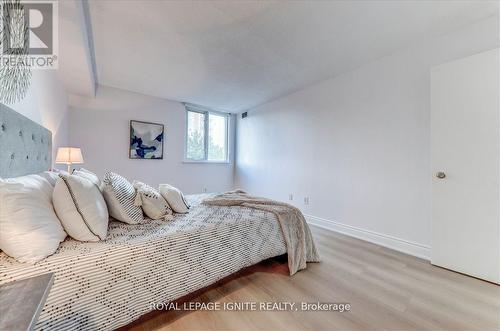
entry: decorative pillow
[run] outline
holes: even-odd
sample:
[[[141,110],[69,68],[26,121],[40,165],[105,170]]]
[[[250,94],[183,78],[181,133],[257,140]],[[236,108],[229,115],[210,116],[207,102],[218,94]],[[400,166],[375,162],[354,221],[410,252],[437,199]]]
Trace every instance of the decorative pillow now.
[[[51,185],[53,187],[55,186],[56,182],[59,177],[59,173],[55,171],[44,171],[44,172],[37,174],[39,175],[47,180]]]
[[[187,213],[190,207],[180,190],[168,184],[160,184],[159,189],[160,193],[163,197],[168,203],[175,213]]]
[[[53,188],[47,180],[39,175],[29,175],[0,181],[0,249],[10,256],[21,262],[34,263],[39,261],[54,253],[66,236],[62,226],[54,211],[52,204],[52,196]]]
[[[96,185],[102,193],[103,189],[103,184],[96,174],[84,168],[80,168],[79,170],[75,170],[73,171],[73,175],[74,175],[85,178],[89,180],[95,185]]]
[[[91,180],[75,175],[60,174],[55,186],[53,194],[53,203],[55,211],[68,235],[77,240],[82,241],[97,241],[106,239],[109,217],[107,207],[103,197],[97,186]]]
[[[136,224],[144,220],[142,208],[134,205],[134,202],[136,194],[134,187],[127,179],[113,172],[107,172],[103,180],[103,192],[104,198],[107,204],[110,215],[117,220],[130,224]]]
[[[137,206],[141,206],[145,214],[150,218],[155,220],[163,218],[166,220],[173,220],[172,210],[167,202],[160,194],[157,190],[150,186],[146,184],[139,181],[134,181],[133,185],[136,190],[136,194],[135,203],[133,203]]]

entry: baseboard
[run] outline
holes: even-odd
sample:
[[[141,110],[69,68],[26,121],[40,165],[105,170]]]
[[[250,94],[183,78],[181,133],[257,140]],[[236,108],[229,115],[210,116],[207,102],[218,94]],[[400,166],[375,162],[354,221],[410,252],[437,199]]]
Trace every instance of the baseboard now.
[[[340,223],[326,219],[310,215],[304,215],[308,223],[325,229],[340,233],[366,241],[382,246],[427,260],[430,260],[430,246],[423,245],[395,237],[356,227]]]

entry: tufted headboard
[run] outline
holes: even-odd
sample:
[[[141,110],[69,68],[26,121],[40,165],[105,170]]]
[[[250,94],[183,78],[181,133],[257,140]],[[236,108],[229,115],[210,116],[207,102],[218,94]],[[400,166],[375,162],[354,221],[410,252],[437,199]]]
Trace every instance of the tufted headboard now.
[[[37,173],[50,169],[52,161],[52,134],[49,130],[20,114],[8,107],[0,103],[0,178],[6,178],[20,176]]]

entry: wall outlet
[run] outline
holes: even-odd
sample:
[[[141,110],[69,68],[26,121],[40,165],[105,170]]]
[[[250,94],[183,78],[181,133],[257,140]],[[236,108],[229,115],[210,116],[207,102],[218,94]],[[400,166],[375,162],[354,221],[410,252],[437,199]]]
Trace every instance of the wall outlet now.
[[[304,197],[304,203],[305,205],[309,205],[309,197]]]
[[[294,196],[292,195],[294,194],[289,194],[289,200],[292,201],[293,201]]]

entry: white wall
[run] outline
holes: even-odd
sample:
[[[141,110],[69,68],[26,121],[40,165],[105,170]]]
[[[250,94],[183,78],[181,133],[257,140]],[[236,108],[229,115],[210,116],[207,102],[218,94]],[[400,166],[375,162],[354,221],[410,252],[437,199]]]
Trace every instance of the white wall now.
[[[233,164],[205,164],[183,163],[185,128],[185,109],[181,103],[104,86],[98,86],[96,98],[89,98],[77,96],[70,96],[70,137],[71,145],[81,147],[85,162],[82,166],[94,171],[101,176],[107,171],[115,171],[131,180],[137,179],[156,187],[159,183],[169,183],[180,188],[184,193],[201,193],[205,188],[208,192],[230,190],[233,186]],[[165,135],[164,156],[163,160],[145,160],[129,159],[128,155],[129,141],[129,120],[139,120],[165,124]]]
[[[50,130],[52,132],[53,144],[53,162],[55,159],[55,154],[58,147],[67,145],[69,140],[68,125],[68,114],[67,95],[56,71],[52,70],[33,70],[32,81],[27,95],[22,101],[8,106],[13,109]],[[65,168],[62,166],[53,165],[57,167]]]
[[[237,157],[235,173],[235,185],[256,194],[287,201],[290,193],[295,195],[294,203],[307,214],[346,225],[346,230],[379,240],[391,241],[393,237],[399,238],[402,245],[407,241],[417,244],[413,253],[426,257],[430,240],[430,182],[431,178],[430,159],[430,70],[431,66],[497,47],[499,43],[498,17],[495,16],[433,40],[424,40],[401,51],[368,64],[356,70],[314,85],[251,110],[246,119],[237,119]],[[302,203],[305,196],[311,197],[309,206]],[[328,222],[322,222],[335,228],[339,226]]]

